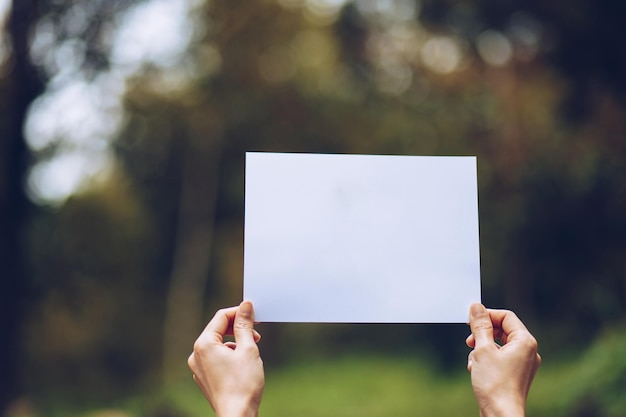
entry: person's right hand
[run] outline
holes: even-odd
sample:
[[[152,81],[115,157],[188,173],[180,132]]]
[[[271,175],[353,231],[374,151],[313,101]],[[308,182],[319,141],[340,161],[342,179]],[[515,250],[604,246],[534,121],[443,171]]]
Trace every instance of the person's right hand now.
[[[472,384],[482,417],[524,416],[528,393],[534,377],[541,363],[541,358],[537,352],[537,342],[517,316],[512,311],[487,309],[481,304],[475,303],[470,308],[470,325],[472,333],[466,340],[467,345],[473,349],[468,356],[468,370],[470,371]],[[503,344],[498,346],[497,341]]]

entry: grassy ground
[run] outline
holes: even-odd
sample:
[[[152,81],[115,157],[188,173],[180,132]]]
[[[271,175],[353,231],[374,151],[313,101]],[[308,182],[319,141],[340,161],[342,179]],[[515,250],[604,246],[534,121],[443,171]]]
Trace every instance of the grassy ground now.
[[[417,416],[421,415],[434,417],[459,415],[459,410],[466,410],[462,415],[477,415],[478,411],[472,393],[468,373],[451,377],[439,377],[424,364],[411,359],[375,356],[371,355],[328,359],[290,365],[282,369],[267,371],[265,391],[260,416],[285,417],[331,417]],[[199,417],[213,414],[195,388],[189,393],[182,385],[177,395],[177,403],[185,409],[186,414]]]
[[[339,359],[332,362],[302,364],[285,370],[269,377],[267,393],[262,410],[264,415],[279,417],[307,416],[312,417],[333,416],[338,417],[347,416],[414,416],[421,415],[434,417],[456,415],[459,410],[467,410],[471,416],[477,412],[467,374],[453,379],[439,377],[425,365],[414,360],[399,358],[388,358],[371,356]]]
[[[316,359],[309,362],[295,363],[283,369],[267,369],[266,386],[260,415],[270,417],[330,417],[447,416],[478,416],[478,410],[472,392],[469,375],[464,369],[464,358],[460,358],[459,371],[451,375],[443,375],[420,358],[390,357],[374,355],[358,355],[347,357]],[[553,354],[544,355],[544,362],[536,377],[529,397],[527,417],[626,417],[626,329],[613,329],[602,337],[583,354],[565,359]],[[195,387],[182,387],[175,396],[176,401],[188,416],[197,417],[214,415]]]
[[[464,358],[459,358],[458,372],[443,374],[419,356],[412,357],[357,354],[348,356],[318,358],[289,364],[280,368],[266,367],[266,386],[260,416],[265,417],[379,417],[427,416],[431,417],[478,416],[478,410],[472,392],[469,375],[464,368]],[[626,328],[620,328],[606,334],[583,354],[565,359],[544,354],[544,362],[536,378],[530,394],[527,413],[528,417],[626,417]],[[54,412],[44,412],[30,415],[48,416],[113,417],[198,417],[215,415],[189,377],[160,394],[136,396],[120,404],[116,410],[99,410],[86,413],[69,410],[65,407]]]

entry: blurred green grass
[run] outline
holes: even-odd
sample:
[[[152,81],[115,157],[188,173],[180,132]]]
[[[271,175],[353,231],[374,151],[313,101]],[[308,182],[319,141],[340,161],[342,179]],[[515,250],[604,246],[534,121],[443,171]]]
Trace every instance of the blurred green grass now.
[[[268,377],[268,387],[262,410],[264,414],[278,417],[287,416],[309,416],[313,417],[332,416],[385,416],[389,415],[402,416],[428,415],[433,417],[454,415],[455,410],[463,409],[467,410],[478,409],[474,406],[468,375],[451,379],[438,376],[428,365],[414,359],[370,356],[339,358],[331,362],[300,364]]]
[[[266,385],[260,416],[285,417],[334,417],[353,416],[366,417],[399,416],[457,416],[480,415],[472,391],[469,374],[465,369],[464,358],[459,358],[458,371],[444,374],[425,357],[392,356],[357,354],[352,356],[344,356],[292,363],[281,368],[266,370]],[[568,351],[567,341],[563,342],[563,356],[551,351],[543,357],[543,362],[530,392],[527,409],[527,417],[549,416],[554,417],[626,417],[626,326],[621,325],[606,332],[586,350],[576,355]],[[214,415],[196,387],[190,383],[179,386],[172,394],[172,405],[189,417]]]
[[[266,384],[260,415],[270,417],[330,417],[357,416],[361,417],[404,416],[478,416],[479,412],[472,391],[469,374],[465,369],[465,358],[458,358],[458,370],[448,373],[441,372],[436,364],[424,356],[388,355],[359,352],[353,355],[342,354],[335,357],[317,357],[313,359],[290,362],[279,367],[266,367]],[[626,417],[626,325],[608,331],[586,350],[576,355],[566,356],[551,352],[543,356],[544,362],[535,379],[528,402],[527,416],[574,417]],[[161,391],[135,395],[120,403],[80,410],[57,403],[54,409],[40,409],[40,416],[121,417],[190,417],[213,416],[213,412],[192,380],[188,378]],[[562,352],[568,352],[566,341]]]
[[[291,364],[282,368],[266,370],[266,385],[260,415],[277,417],[374,416],[404,416],[427,415],[435,417],[455,415],[459,409],[477,414],[478,410],[473,397],[468,374],[441,376],[426,363],[415,358],[362,355],[323,359]],[[189,416],[201,416],[212,415],[210,408],[195,386],[190,388],[185,384],[178,387],[172,398],[179,409]]]

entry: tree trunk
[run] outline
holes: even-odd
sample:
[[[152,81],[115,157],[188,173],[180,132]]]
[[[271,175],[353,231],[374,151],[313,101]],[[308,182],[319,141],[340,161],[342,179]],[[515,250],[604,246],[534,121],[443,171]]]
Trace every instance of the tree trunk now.
[[[174,258],[167,300],[164,330],[163,363],[163,383],[176,380],[187,373],[187,358],[191,352],[193,344],[203,325],[204,294],[209,274],[214,230],[220,158],[220,131],[205,114],[200,120],[192,120],[190,133],[183,161],[183,170]],[[213,133],[212,137],[207,137],[208,131]]]
[[[24,317],[23,310],[26,287],[26,274],[23,262],[24,228],[29,206],[23,187],[28,164],[28,153],[23,131],[28,106],[42,91],[43,86],[28,58],[28,34],[37,19],[37,7],[36,0],[14,0],[8,21],[7,31],[12,41],[12,55],[4,81],[0,80],[6,93],[0,104],[4,116],[0,122],[0,332],[2,339],[0,346],[0,413],[21,394],[19,367],[21,362],[20,351],[20,330]]]

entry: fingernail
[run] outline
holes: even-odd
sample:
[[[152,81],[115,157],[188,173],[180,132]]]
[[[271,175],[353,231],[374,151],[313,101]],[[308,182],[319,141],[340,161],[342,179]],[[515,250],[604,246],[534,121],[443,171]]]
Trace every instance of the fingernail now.
[[[241,303],[239,313],[245,316],[251,316],[253,311],[251,302],[247,301],[245,301]]]
[[[471,318],[475,318],[484,314],[485,312],[485,308],[482,304],[478,303],[475,303],[471,305],[470,310],[470,314]]]

